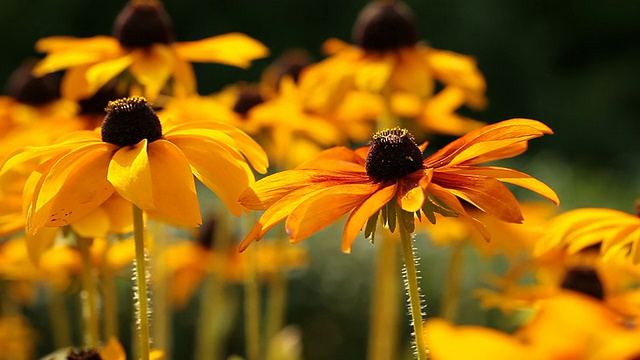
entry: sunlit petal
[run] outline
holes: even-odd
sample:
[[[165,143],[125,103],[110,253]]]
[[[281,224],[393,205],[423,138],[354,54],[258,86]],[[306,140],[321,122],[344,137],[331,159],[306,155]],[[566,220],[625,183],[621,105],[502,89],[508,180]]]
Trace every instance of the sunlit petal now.
[[[121,147],[114,155],[109,164],[107,178],[122,197],[144,209],[149,209],[153,208],[154,201],[153,196],[153,191],[150,185],[152,183],[151,176],[151,170],[149,164],[147,139],[144,139],[134,146]]]
[[[269,54],[269,50],[263,44],[248,36],[240,33],[229,33],[197,41],[176,43],[173,47],[179,57],[194,62],[213,62],[227,64],[245,68],[249,66],[252,60],[264,57]]]

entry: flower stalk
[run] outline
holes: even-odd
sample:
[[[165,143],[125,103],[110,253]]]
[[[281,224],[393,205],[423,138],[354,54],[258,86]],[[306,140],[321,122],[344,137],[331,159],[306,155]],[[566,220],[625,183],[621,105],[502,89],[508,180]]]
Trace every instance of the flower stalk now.
[[[91,239],[76,236],[77,244],[82,260],[82,290],[80,294],[83,320],[84,336],[85,343],[88,347],[97,348],[99,341],[99,323],[97,306],[98,296],[95,284],[91,256],[90,251]]]
[[[140,360],[150,360],[150,355],[149,304],[147,284],[147,276],[146,251],[144,241],[144,222],[142,210],[137,205],[133,204],[134,241],[136,258],[135,257],[136,286],[134,289],[134,299],[137,303],[136,319],[138,336],[139,356]]]
[[[422,304],[418,281],[418,275],[416,265],[416,259],[414,254],[413,239],[413,235],[406,227],[402,218],[406,215],[403,210],[398,210],[398,217],[400,232],[400,239],[405,265],[405,283],[409,297],[410,312],[412,317],[412,321],[414,332],[414,340],[416,355],[415,359],[422,360],[427,360],[427,351],[423,336]],[[413,214],[406,213],[412,217]]]
[[[255,247],[248,250],[246,255],[249,259],[247,269],[245,276],[245,326],[246,342],[247,360],[259,360],[261,351],[260,338],[260,297],[256,273],[257,271],[256,267],[257,255],[255,251]]]

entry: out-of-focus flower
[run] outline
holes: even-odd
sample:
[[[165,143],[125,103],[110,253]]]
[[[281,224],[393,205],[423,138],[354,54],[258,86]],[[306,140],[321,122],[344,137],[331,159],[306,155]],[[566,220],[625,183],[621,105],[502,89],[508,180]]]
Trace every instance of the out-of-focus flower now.
[[[425,337],[430,349],[430,356],[433,360],[482,359],[534,359],[557,360],[565,359],[588,360],[625,360],[632,359],[640,355],[640,344],[636,340],[640,333],[640,328],[626,321],[594,299],[571,292],[564,292],[538,302],[536,311],[532,318],[512,335],[477,326],[454,326],[443,320],[437,319],[428,320],[425,327]]]
[[[176,43],[172,21],[159,1],[133,1],[126,5],[117,18],[114,25],[113,37],[99,36],[88,38],[77,38],[65,36],[50,37],[39,40],[36,44],[36,49],[48,55],[34,68],[34,73],[39,76],[60,70],[67,69],[62,86],[62,92],[65,97],[76,100],[89,97],[109,81],[127,70],[135,80],[133,87],[142,86],[144,95],[153,100],[169,82],[173,94],[185,95],[195,93],[196,89],[196,80],[191,62],[210,62],[242,67],[248,67],[251,61],[268,55],[268,49],[261,43],[243,34],[231,33],[189,42]]]
[[[335,221],[344,214],[351,212],[344,229],[342,239],[342,251],[349,252],[353,241],[366,222],[365,237],[370,235],[381,210],[383,223],[393,231],[396,224],[396,212],[405,217],[401,224],[413,232],[414,218],[422,213],[433,222],[437,212],[458,215],[470,220],[486,237],[490,236],[480,222],[466,211],[459,199],[466,201],[479,209],[504,221],[518,223],[523,219],[517,199],[502,182],[514,184],[538,193],[557,204],[557,195],[545,184],[528,175],[511,169],[492,166],[475,166],[481,163],[510,157],[523,153],[529,140],[552,132],[548,127],[534,120],[512,119],[476,130],[455,141],[423,160],[422,153],[427,145],[418,146],[407,129],[396,128],[380,131],[373,136],[371,146],[352,150],[342,147],[331,148],[297,169],[280,172],[260,180],[243,192],[239,202],[252,210],[266,210],[242,243],[241,249],[245,249],[250,243],[263,237],[269,229],[286,218],[286,228],[292,242],[299,242]]]
[[[301,76],[301,88],[313,94],[308,99],[308,107],[322,113],[337,107],[344,96],[351,91],[365,91],[380,95],[386,99],[388,110],[402,117],[417,118],[427,131],[459,135],[479,127],[484,124],[454,114],[456,109],[465,104],[475,108],[483,108],[486,102],[484,95],[486,84],[473,58],[451,52],[434,49],[419,42],[419,36],[412,11],[402,2],[373,1],[362,10],[354,26],[353,35],[356,45],[351,45],[336,39],[329,39],[322,48],[330,57],[306,69]],[[436,80],[445,85],[445,89],[435,95]]]
[[[0,360],[32,360],[35,354],[35,342],[36,336],[35,332],[29,324],[27,319],[19,315],[13,315],[0,317]]]
[[[640,238],[640,217],[616,210],[603,208],[583,208],[565,212],[557,216],[546,225],[547,231],[546,235],[541,238],[535,250],[536,254],[542,254],[555,248],[566,248],[569,253],[575,253],[591,246],[598,245],[605,261],[620,252],[630,258],[634,264],[640,263],[640,251],[637,246]]]
[[[101,132],[83,131],[70,134],[55,145],[23,149],[8,160],[1,171],[5,172],[33,159],[39,159],[41,163],[28,180],[25,189],[27,216],[27,229],[32,232],[44,227],[59,227],[81,220],[110,198],[115,192],[153,216],[192,226],[200,224],[201,220],[193,175],[218,194],[233,213],[239,215],[242,209],[236,200],[239,193],[254,181],[254,175],[244,156],[248,158],[257,171],[266,173],[267,159],[263,151],[250,137],[232,126],[223,123],[201,122],[172,125],[167,123],[163,132],[161,122],[143,97],[132,97],[111,102]]]
[[[555,213],[557,208],[549,203],[537,202],[520,202],[524,222],[520,224],[507,223],[500,220],[474,208],[468,210],[469,214],[484,224],[491,235],[491,241],[487,242],[485,238],[480,234],[466,221],[457,217],[446,217],[436,213],[438,226],[432,226],[424,221],[424,226],[419,226],[420,230],[426,231],[431,241],[438,245],[448,245],[468,241],[484,256],[491,256],[503,254],[509,257],[515,257],[519,255],[529,255],[543,231],[543,225]]]
[[[116,338],[111,338],[106,344],[98,349],[91,348],[87,349],[64,349],[57,351],[42,358],[42,360],[81,360],[90,359],[113,360],[126,360],[126,353],[123,347]],[[164,351],[153,349],[150,354],[150,360],[162,360],[164,357]]]

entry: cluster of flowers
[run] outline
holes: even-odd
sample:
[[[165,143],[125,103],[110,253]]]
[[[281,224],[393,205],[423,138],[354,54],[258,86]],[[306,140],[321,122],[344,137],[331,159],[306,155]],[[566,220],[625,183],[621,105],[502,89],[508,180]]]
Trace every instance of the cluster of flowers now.
[[[528,141],[553,132],[547,125],[532,119],[511,119],[487,125],[455,113],[462,106],[480,110],[486,105],[484,80],[471,57],[429,47],[420,41],[412,11],[399,1],[373,1],[362,10],[354,26],[354,45],[332,38],[323,45],[327,58],[316,63],[302,49],[285,53],[266,68],[260,83],[232,85],[215,94],[199,95],[192,62],[210,62],[243,67],[270,54],[266,46],[244,34],[230,33],[192,42],[176,42],[171,20],[159,0],[131,0],[115,20],[113,35],[89,38],[51,37],[38,41],[35,48],[47,56],[18,69],[10,80],[10,95],[0,99],[0,271],[3,305],[0,309],[0,359],[32,359],[32,334],[12,304],[34,296],[21,284],[36,279],[51,284],[56,346],[68,346],[59,298],[79,276],[82,286],[83,350],[64,350],[64,359],[123,359],[124,351],[117,339],[113,274],[135,260],[137,321],[136,353],[144,360],[168,355],[167,348],[152,350],[149,331],[148,272],[153,283],[167,283],[173,305],[184,306],[206,276],[229,282],[246,282],[248,296],[257,274],[282,281],[282,270],[304,266],[307,257],[301,248],[269,243],[251,246],[282,221],[291,243],[300,242],[348,215],[342,234],[341,250],[348,254],[360,233],[373,241],[376,236],[402,245],[418,359],[632,359],[640,355],[637,300],[640,218],[609,209],[581,209],[558,215],[543,205],[520,204],[506,183],[525,188],[559,205],[559,198],[549,186],[523,172],[484,163],[517,156],[527,150]],[[413,234],[426,232],[434,242],[458,245],[469,240],[485,255],[507,254],[513,265],[504,277],[493,280],[494,289],[477,292],[486,306],[500,306],[506,311],[529,309],[531,313],[512,336],[482,327],[458,327],[443,319],[423,320],[413,252]],[[204,312],[200,356],[216,359],[221,348]],[[239,216],[252,210],[264,211],[257,222],[238,237],[225,214]],[[441,133],[461,137],[425,157],[427,138]],[[263,358],[248,330],[247,359]],[[200,184],[214,192],[220,201],[207,202]],[[534,286],[524,286],[519,280],[533,272],[537,275]],[[166,241],[180,229],[192,240]],[[270,161],[277,170],[257,181],[254,172],[267,175]],[[217,298],[212,280],[212,306],[225,307]],[[276,321],[269,339],[284,325]],[[163,272],[148,271],[148,260]],[[397,357],[394,345],[386,358]]]

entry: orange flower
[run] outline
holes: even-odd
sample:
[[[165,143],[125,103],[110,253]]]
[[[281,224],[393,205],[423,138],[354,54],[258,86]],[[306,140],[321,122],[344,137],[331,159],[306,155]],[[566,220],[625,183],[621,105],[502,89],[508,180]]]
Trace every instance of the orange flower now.
[[[512,119],[478,129],[451,143],[423,161],[422,154],[427,145],[417,146],[408,130],[396,128],[380,131],[373,136],[371,146],[352,150],[342,147],[337,147],[327,150],[314,159],[293,170],[284,171],[264,178],[252,185],[241,194],[239,201],[247,208],[266,211],[241,244],[242,251],[252,242],[261,238],[276,224],[287,218],[286,227],[292,242],[299,242],[333,222],[346,213],[351,212],[342,234],[342,250],[348,253],[357,234],[366,222],[365,237],[372,235],[378,215],[382,209],[382,222],[394,232],[396,213],[402,225],[413,232],[414,216],[420,216],[421,210],[429,220],[435,221],[434,212],[461,216],[468,219],[488,238],[489,234],[479,221],[466,212],[461,199],[506,222],[522,222],[522,215],[518,202],[511,192],[502,182],[514,184],[538,193],[557,204],[559,200],[555,192],[543,183],[528,175],[511,169],[493,166],[479,167],[474,165],[521,154],[526,148],[528,140],[553,132],[545,125],[535,120]]]

